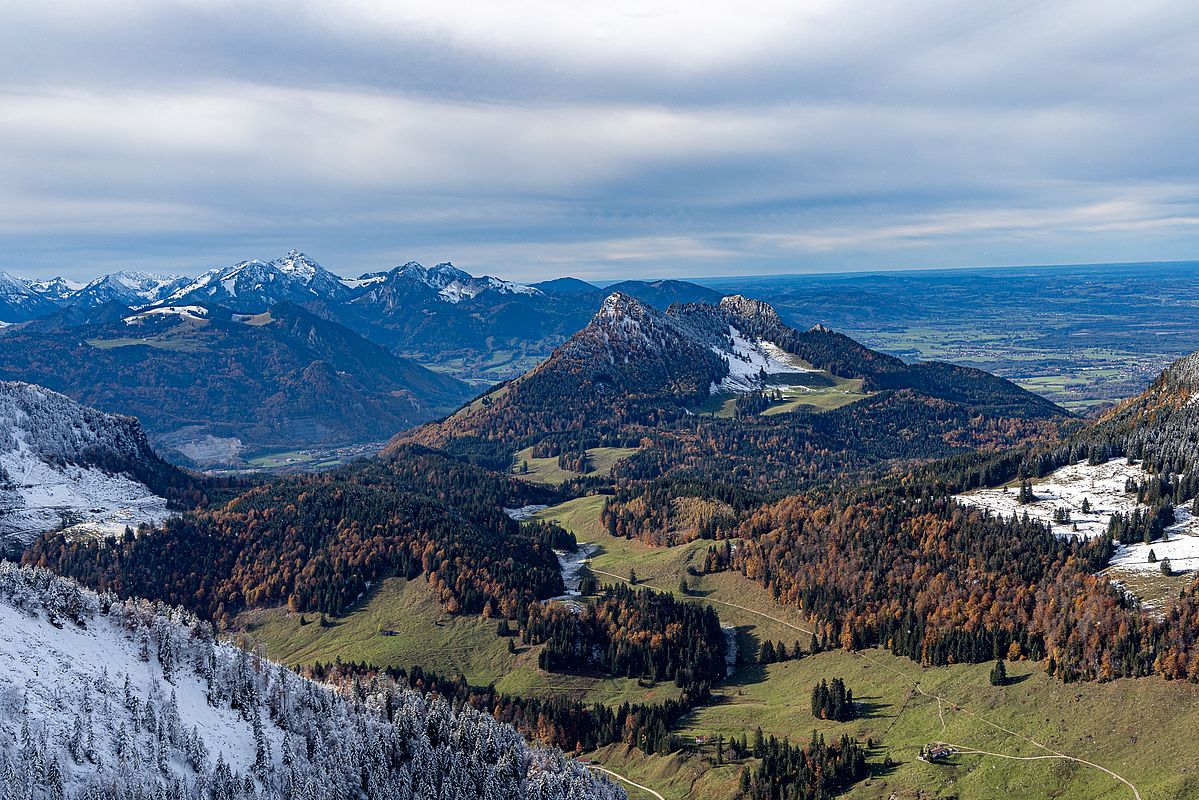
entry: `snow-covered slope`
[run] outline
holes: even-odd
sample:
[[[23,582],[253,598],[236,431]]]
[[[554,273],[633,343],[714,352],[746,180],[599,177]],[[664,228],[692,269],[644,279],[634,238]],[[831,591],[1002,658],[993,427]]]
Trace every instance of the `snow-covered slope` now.
[[[742,393],[772,386],[769,376],[792,375],[815,371],[795,356],[782,350],[776,343],[740,331],[734,324],[729,324],[727,341],[712,346],[713,352],[725,359],[729,367],[729,374],[718,384],[713,384],[711,390],[713,394],[719,392]]]
[[[78,531],[120,532],[127,526],[157,522],[168,516],[166,501],[134,477],[166,467],[153,453],[140,425],[132,418],[107,414],[79,404],[65,396],[31,384],[0,382],[0,539],[26,540],[65,524],[79,526]]]
[[[5,272],[0,272],[0,320],[10,323],[26,321],[54,311],[55,306],[51,301],[34,290],[26,281],[12,276]]]
[[[215,641],[211,626],[178,609],[96,595],[46,571],[0,564],[0,798],[225,798],[313,798],[426,798],[504,800],[619,800],[624,792],[557,753],[532,748],[511,728],[473,710],[455,712],[443,701],[392,685],[373,683],[345,696],[244,651]]]
[[[96,308],[112,303],[138,308],[158,303],[190,280],[177,276],[128,271],[122,271],[98,278],[63,299],[67,303],[86,309]]]
[[[352,290],[344,284],[343,280],[300,252],[293,250],[281,258],[271,261],[252,260],[211,270],[179,287],[162,301],[174,306],[198,303],[223,305],[241,313],[261,313],[277,303],[288,301],[301,305],[312,303],[335,304],[349,299]]]
[[[364,309],[375,307],[385,310],[400,308],[431,299],[453,304],[475,298],[486,291],[504,295],[542,295],[541,291],[533,287],[489,276],[476,277],[447,262],[428,268],[416,262],[410,262],[385,273],[366,274],[352,284],[362,293],[353,300],[356,307]]]

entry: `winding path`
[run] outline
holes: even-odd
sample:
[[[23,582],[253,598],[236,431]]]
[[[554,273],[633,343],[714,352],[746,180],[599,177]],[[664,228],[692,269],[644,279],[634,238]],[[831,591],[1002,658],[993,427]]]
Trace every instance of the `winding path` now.
[[[1105,773],[1128,786],[1137,800],[1141,800],[1141,796],[1136,786],[1118,774],[1102,766],[1089,761],[1051,751],[1049,755],[1031,756],[1014,756],[971,748],[946,742],[944,744],[955,749],[958,754],[968,755],[975,754],[1020,761],[1051,760],[1068,760],[1093,767]]]
[[[602,772],[638,789],[642,790],[653,796],[659,800],[665,800],[665,798],[658,792],[648,787],[635,782],[611,770],[593,763],[586,765],[592,769]]]
[[[1131,790],[1134,800],[1143,800],[1140,792],[1132,782],[1108,768],[1090,761],[1059,752],[1033,739],[1006,728],[942,696],[925,691],[918,680],[913,680],[910,675],[892,665],[871,656],[863,651],[857,651],[857,655],[904,678],[916,692],[925,697],[936,700],[943,731],[946,726],[941,703],[948,703],[952,709],[965,713],[1000,732],[1024,741],[1046,752],[1045,756],[1016,756],[1001,754],[949,743],[944,743],[964,754],[976,754],[1022,761],[1045,760],[1067,760],[1095,768],[1124,784]],[[812,631],[790,622],[754,609],[728,602],[703,598],[705,602],[732,607],[811,635]],[[627,578],[608,572],[592,568],[594,573],[611,577],[627,582]],[[664,590],[647,583],[637,583],[660,592]]]

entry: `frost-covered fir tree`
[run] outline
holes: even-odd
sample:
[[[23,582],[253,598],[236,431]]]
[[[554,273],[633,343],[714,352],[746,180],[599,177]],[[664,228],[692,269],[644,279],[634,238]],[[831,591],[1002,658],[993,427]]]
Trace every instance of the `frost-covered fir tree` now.
[[[259,656],[217,641],[210,625],[181,610],[91,593],[46,571],[0,562],[0,625],[9,635],[0,645],[0,749],[0,800],[132,800],[139,797],[167,800],[467,800],[618,800],[624,792],[560,753],[531,747],[515,730],[469,708],[456,711],[444,702],[376,679],[341,692],[307,680]]]

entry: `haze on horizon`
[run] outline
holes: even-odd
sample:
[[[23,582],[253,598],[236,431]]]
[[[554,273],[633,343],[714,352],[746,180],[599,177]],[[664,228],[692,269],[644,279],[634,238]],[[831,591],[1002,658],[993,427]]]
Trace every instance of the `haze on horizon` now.
[[[590,279],[874,270],[892,268],[1178,260],[1199,257],[1199,101],[1199,5],[1185,2],[916,2],[884,8],[858,1],[633,4],[392,2],[368,0],[344,7],[318,2],[49,2],[0,6],[0,269],[23,276],[87,278],[121,268],[187,273],[298,247],[343,276],[419,259],[527,281],[568,274]]]

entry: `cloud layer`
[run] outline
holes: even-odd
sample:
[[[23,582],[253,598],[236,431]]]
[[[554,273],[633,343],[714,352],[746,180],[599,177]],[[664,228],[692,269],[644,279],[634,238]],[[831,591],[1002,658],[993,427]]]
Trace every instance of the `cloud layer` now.
[[[924,266],[1199,258],[1199,97],[1199,7],[1192,3],[866,2],[616,3],[248,3],[99,1],[0,5],[0,268],[20,274],[84,276],[123,267],[189,271],[298,246],[344,274],[419,258],[517,278],[727,274]]]

